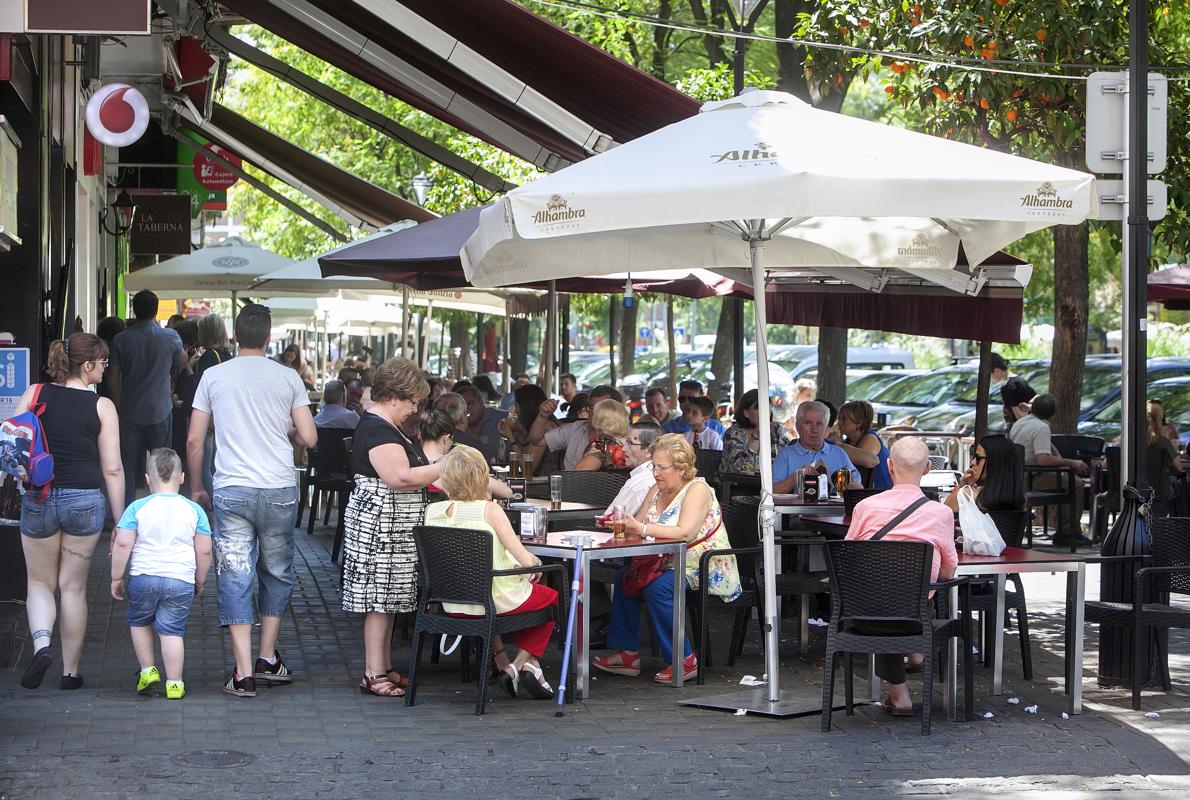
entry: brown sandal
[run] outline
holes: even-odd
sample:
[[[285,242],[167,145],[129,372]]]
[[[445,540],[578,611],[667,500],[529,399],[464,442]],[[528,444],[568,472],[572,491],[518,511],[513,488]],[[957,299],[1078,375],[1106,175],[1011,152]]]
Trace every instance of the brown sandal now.
[[[408,685],[408,678],[401,673],[395,670],[390,669],[385,674],[393,684],[404,690]]]
[[[387,674],[372,677],[364,676],[359,685],[360,693],[383,697],[401,697],[405,695],[405,690],[392,681]]]

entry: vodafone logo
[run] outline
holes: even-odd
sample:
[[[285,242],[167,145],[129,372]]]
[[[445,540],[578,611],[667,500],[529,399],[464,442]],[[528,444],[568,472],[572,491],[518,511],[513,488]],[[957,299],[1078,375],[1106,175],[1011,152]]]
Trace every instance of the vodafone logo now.
[[[147,101],[137,89],[127,84],[113,83],[101,87],[90,99],[86,108],[86,126],[96,140],[105,145],[120,147],[132,144],[140,138],[147,128],[150,116]]]

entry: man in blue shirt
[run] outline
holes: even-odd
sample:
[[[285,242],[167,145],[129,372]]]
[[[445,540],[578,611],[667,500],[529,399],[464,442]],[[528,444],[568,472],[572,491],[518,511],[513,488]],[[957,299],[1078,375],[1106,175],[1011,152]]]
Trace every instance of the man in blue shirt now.
[[[682,415],[662,425],[662,430],[666,433],[673,433],[684,434],[691,428],[691,424],[685,421],[685,414],[692,398],[704,396],[703,384],[695,380],[686,380],[679,384],[678,400]],[[721,421],[712,417],[706,420],[706,427],[712,429],[722,437],[725,431]]]
[[[802,467],[823,462],[830,476],[840,468],[846,468],[851,474],[850,488],[862,488],[859,473],[845,452],[839,447],[827,441],[829,411],[823,403],[816,401],[808,401],[800,404],[796,410],[795,426],[799,437],[798,441],[782,449],[773,464],[773,492],[780,494],[792,492],[797,479],[797,470]]]
[[[179,335],[173,330],[160,327],[156,320],[159,303],[157,296],[151,291],[143,290],[134,295],[131,305],[136,319],[112,340],[109,379],[111,383],[112,398],[119,411],[120,446],[126,484],[125,502],[130,503],[136,499],[135,491],[138,477],[145,474],[145,454],[149,451],[170,445],[174,404],[171,379],[175,371],[187,368],[188,360]]]
[[[360,416],[354,411],[345,407],[344,403],[346,395],[344,383],[336,380],[326,382],[323,397],[323,406],[314,419],[316,428],[330,428],[354,430],[360,421]]]

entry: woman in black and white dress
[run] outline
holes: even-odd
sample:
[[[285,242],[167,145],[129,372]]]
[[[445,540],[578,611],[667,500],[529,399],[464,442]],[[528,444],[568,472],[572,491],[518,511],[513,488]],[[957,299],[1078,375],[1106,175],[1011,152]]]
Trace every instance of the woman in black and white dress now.
[[[404,695],[405,677],[392,669],[390,645],[395,615],[416,610],[416,551],[411,528],[422,523],[426,504],[426,487],[438,478],[438,466],[429,462],[418,443],[410,439],[399,429],[430,391],[423,372],[408,358],[391,358],[377,368],[372,385],[372,405],[356,427],[352,443],[352,468],[355,486],[345,513],[345,554],[343,571],[342,604],[344,611],[364,613],[365,671],[359,686],[362,693],[388,697]]]

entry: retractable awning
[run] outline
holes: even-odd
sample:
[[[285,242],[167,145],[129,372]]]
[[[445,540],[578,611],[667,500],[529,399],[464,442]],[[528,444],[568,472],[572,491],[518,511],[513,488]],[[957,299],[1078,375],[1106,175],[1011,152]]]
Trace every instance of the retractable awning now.
[[[390,95],[544,169],[553,170],[696,112],[697,103],[676,90],[507,0],[415,2],[411,0],[345,0],[332,4],[293,0],[224,0],[223,5]]]
[[[221,105],[215,104],[210,122],[199,126],[203,135],[245,160],[312,197],[353,225],[376,229],[398,220],[426,221],[435,218],[434,214],[325,160],[306,151]]]

